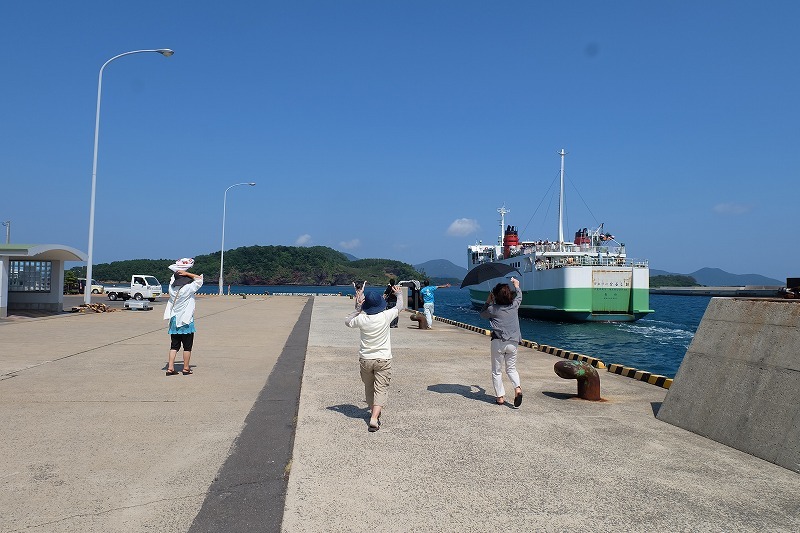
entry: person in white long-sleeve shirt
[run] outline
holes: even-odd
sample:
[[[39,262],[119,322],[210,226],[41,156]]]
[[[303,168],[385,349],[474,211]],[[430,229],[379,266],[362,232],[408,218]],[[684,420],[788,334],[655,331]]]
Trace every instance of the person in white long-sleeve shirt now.
[[[182,375],[189,375],[193,373],[190,366],[190,360],[194,337],[196,331],[194,323],[195,299],[195,294],[203,284],[203,276],[187,271],[194,263],[193,259],[185,258],[168,267],[175,272],[170,281],[169,288],[169,297],[164,314],[164,320],[169,320],[169,332],[171,339],[166,375],[170,376],[178,374],[174,367],[177,352],[183,345],[183,364]]]
[[[371,412],[368,429],[371,433],[379,429],[381,412],[388,400],[388,391],[391,378],[391,365],[392,355],[390,335],[390,323],[399,316],[400,306],[386,309],[386,302],[380,292],[374,291],[364,294],[363,288],[356,291],[355,310],[346,317],[345,325],[351,328],[358,328],[360,332],[359,365],[361,378],[364,384],[366,400]],[[394,286],[391,291],[400,299],[400,287]]]

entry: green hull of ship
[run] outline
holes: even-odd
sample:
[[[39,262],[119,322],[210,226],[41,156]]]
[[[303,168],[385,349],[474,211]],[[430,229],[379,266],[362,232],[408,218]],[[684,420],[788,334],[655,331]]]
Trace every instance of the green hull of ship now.
[[[635,321],[653,312],[649,307],[649,289],[607,288],[573,288],[569,289],[556,289],[523,291],[523,300],[519,312],[521,316],[546,320],[572,322],[626,322]],[[470,295],[473,305],[480,307],[489,295],[487,291],[470,289]]]

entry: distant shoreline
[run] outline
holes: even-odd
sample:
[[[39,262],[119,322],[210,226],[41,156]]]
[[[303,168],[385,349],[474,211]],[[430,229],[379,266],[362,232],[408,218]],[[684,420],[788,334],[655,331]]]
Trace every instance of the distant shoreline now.
[[[736,296],[775,298],[782,297],[781,290],[784,287],[778,286],[741,286],[737,287],[723,286],[714,287],[708,286],[700,287],[661,287],[649,289],[650,294],[680,295],[685,296],[721,296],[725,297]]]

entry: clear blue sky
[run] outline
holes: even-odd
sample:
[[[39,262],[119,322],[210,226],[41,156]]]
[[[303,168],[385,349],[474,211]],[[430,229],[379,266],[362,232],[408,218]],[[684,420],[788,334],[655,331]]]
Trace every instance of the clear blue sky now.
[[[552,186],[559,169],[558,149],[567,149],[567,235],[599,223],[627,245],[629,256],[650,260],[651,268],[686,274],[708,265],[739,274],[756,273],[779,279],[800,275],[800,248],[796,242],[800,159],[800,45],[797,28],[800,2],[690,1],[313,1],[73,2],[32,0],[5,4],[0,22],[0,118],[0,220],[11,220],[12,243],[57,243],[87,250],[92,154],[98,70],[108,58],[129,50],[172,47],[176,55],[139,54],[115,60],[104,71],[96,200],[95,263],[134,258],[179,258],[220,250],[223,190],[237,182],[256,181],[257,187],[236,187],[228,193],[225,248],[253,245],[324,245],[364,258],[391,258],[414,264],[441,257],[465,267],[467,243],[496,240],[499,230],[497,208],[505,204],[523,239],[556,239]]]

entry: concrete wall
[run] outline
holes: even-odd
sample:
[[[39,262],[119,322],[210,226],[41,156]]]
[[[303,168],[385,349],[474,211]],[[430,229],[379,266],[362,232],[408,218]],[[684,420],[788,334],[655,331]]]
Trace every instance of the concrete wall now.
[[[4,318],[7,316],[8,304],[8,291],[9,267],[10,259],[6,256],[0,256],[0,318]]]
[[[659,419],[800,473],[800,301],[733,298],[713,298],[708,307],[671,387],[657,415]]]
[[[51,290],[47,292],[16,292],[8,291],[8,265],[11,260],[7,257],[3,257],[0,263],[0,306],[0,318],[7,316],[8,311],[15,310],[39,310],[57,313],[63,311],[64,260],[52,260],[51,281]]]

